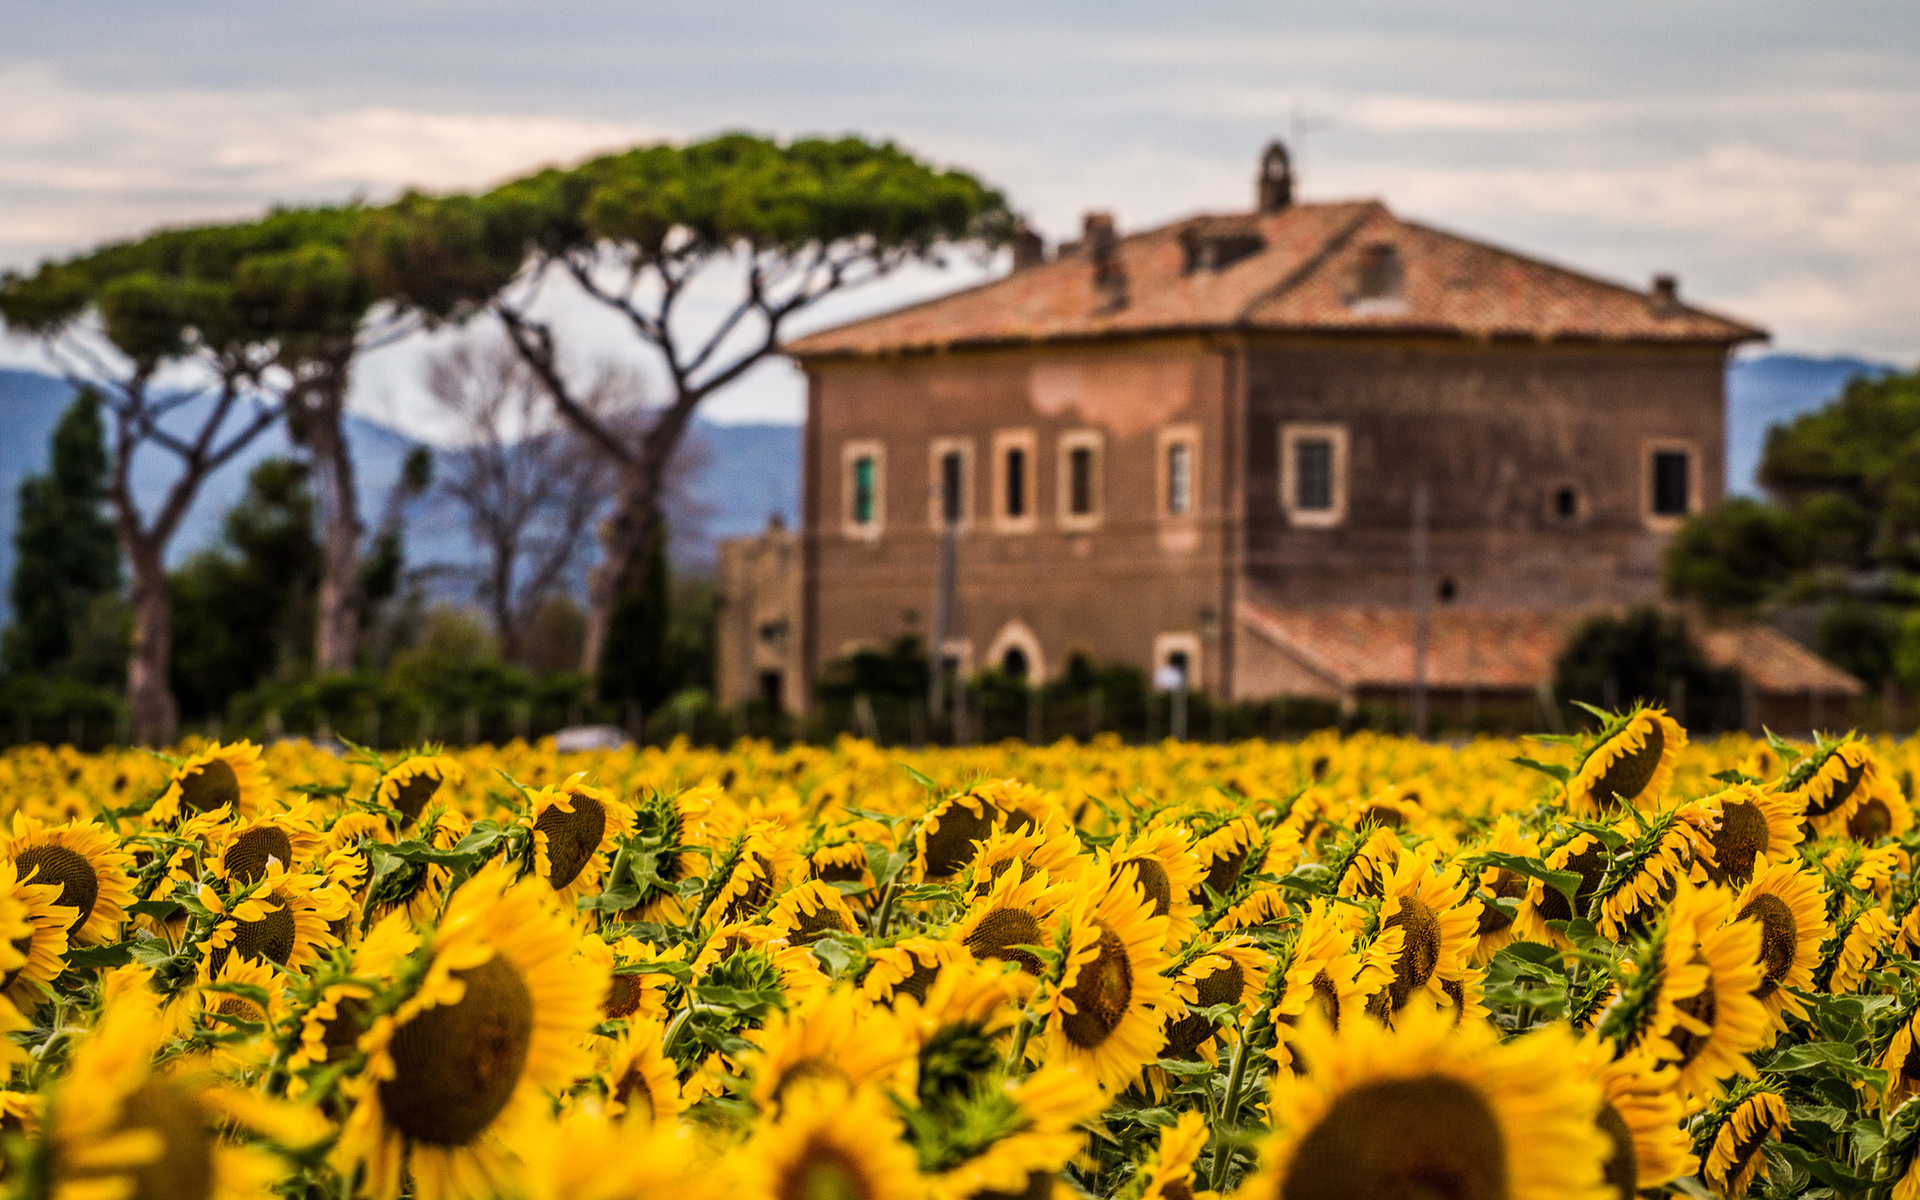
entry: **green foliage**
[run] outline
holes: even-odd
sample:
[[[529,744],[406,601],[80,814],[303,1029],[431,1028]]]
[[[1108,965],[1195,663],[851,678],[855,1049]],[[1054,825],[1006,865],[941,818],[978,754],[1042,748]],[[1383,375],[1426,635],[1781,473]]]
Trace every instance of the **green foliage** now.
[[[8,671],[78,674],[87,682],[106,685],[114,680],[75,670],[74,655],[82,640],[79,627],[88,619],[96,597],[111,597],[120,587],[120,565],[116,531],[104,507],[109,470],[98,393],[86,388],[76,396],[53,433],[50,470],[22,481],[18,495],[18,521],[15,532],[16,562],[10,590],[15,622],[5,635],[5,657]]]
[[[1623,708],[1637,702],[1685,708],[1684,724],[1691,728],[1707,730],[1738,728],[1740,686],[1736,674],[1713,666],[1690,636],[1685,618],[1666,614],[1652,606],[1640,606],[1620,616],[1598,616],[1586,622],[1574,633],[1555,665],[1554,692],[1560,701]]]
[[[250,471],[246,494],[226,518],[222,544],[195,555],[169,578],[173,615],[172,685],[186,715],[201,716],[224,713],[231,698],[281,671],[296,669],[309,652],[313,617],[312,593],[319,575],[320,549],[314,532],[314,501],[304,464],[288,459],[267,459]]]

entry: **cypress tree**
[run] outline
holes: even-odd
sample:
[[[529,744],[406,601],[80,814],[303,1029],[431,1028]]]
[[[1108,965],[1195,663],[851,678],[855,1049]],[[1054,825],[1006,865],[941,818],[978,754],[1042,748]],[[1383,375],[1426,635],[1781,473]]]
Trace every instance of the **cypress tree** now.
[[[68,661],[75,646],[75,629],[96,596],[116,592],[120,585],[120,560],[115,528],[104,506],[109,468],[98,394],[89,388],[78,393],[53,433],[49,472],[24,479],[18,491],[19,517],[15,535],[16,561],[10,590],[15,622],[7,634],[5,648],[8,667],[15,672],[57,673]]]

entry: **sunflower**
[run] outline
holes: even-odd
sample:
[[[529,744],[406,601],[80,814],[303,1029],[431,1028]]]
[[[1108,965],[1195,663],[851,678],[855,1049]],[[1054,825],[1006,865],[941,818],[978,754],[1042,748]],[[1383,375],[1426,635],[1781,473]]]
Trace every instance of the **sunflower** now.
[[[914,832],[913,878],[915,882],[941,882],[955,878],[972,862],[980,850],[978,845],[1003,828],[1021,829],[1036,823],[1023,812],[1017,822],[1013,811],[996,803],[996,789],[982,786],[935,803]]]
[[[367,1068],[348,1088],[355,1105],[342,1130],[334,1155],[343,1173],[365,1167],[365,1191],[377,1200],[396,1200],[409,1176],[417,1200],[474,1200],[511,1190],[521,1169],[515,1146],[546,1109],[542,1093],[565,1086],[591,1066],[580,1045],[598,1018],[597,1001],[606,992],[606,980],[588,959],[574,953],[577,935],[544,880],[514,884],[509,867],[490,863],[454,893],[436,932],[416,990],[390,1013],[378,1016],[360,1042],[368,1057]]]
[[[1252,816],[1239,816],[1228,821],[1195,843],[1192,852],[1204,875],[1188,897],[1193,903],[1204,908],[1210,906],[1208,891],[1223,897],[1230,896],[1254,853],[1260,846],[1262,829]]]
[[[414,863],[389,875],[370,890],[363,905],[366,918],[377,920],[394,911],[404,911],[417,926],[430,926],[439,914],[447,886],[452,878],[452,867],[437,863]],[[430,809],[431,822],[423,828],[416,827],[409,841],[421,841],[437,850],[451,850],[461,842],[472,829],[472,821],[463,814],[451,810],[433,814]]]
[[[819,846],[807,855],[807,877],[830,885],[853,884],[862,890],[852,893],[842,891],[842,896],[850,902],[868,906],[875,901],[875,882],[864,846],[855,840]]]
[[[1382,931],[1364,952],[1354,951],[1355,935],[1344,912],[1325,899],[1316,899],[1303,919],[1289,951],[1283,958],[1283,982],[1272,1010],[1274,1021],[1292,1026],[1313,1009],[1337,1032],[1362,1012],[1369,998],[1384,991],[1395,978],[1395,965],[1403,951],[1407,930],[1403,925]],[[1283,1065],[1291,1059],[1283,1041],[1272,1054]]]
[[[583,783],[584,773],[576,773],[556,787],[542,787],[531,794],[532,810],[523,823],[532,829],[531,847],[534,872],[567,901],[595,893],[606,866],[605,856],[613,850],[621,836],[633,831],[634,811],[613,798],[612,793]]]
[[[710,933],[691,964],[695,976],[705,976],[722,967],[760,974],[779,987],[789,1003],[796,1003],[827,989],[831,982],[821,970],[819,961],[806,947],[789,945],[772,926],[762,924],[739,923],[719,927]]]
[[[673,1125],[686,1106],[676,1076],[677,1068],[665,1055],[662,1048],[664,1028],[657,1020],[634,1021],[628,1031],[613,1048],[602,1073],[608,1088],[607,1111],[610,1116],[621,1116],[663,1127]]]
[[[1435,1194],[1527,1200],[1600,1200],[1605,1195],[1602,1168],[1612,1148],[1595,1121],[1602,1095],[1592,1079],[1565,1069],[1576,1048],[1566,1029],[1552,1026],[1503,1043],[1492,1026],[1477,1022],[1454,1028],[1448,1015],[1410,1006],[1390,1031],[1362,1018],[1336,1034],[1316,1017],[1297,1026],[1293,1038],[1303,1071],[1276,1073],[1268,1106],[1273,1133],[1264,1141],[1260,1168],[1240,1188],[1242,1200],[1318,1200],[1323,1197]]]
[[[153,1065],[167,1034],[151,993],[134,992],[112,1001],[93,1031],[74,1053],[65,1076],[48,1103],[45,1132],[51,1175],[51,1195],[58,1200],[78,1200],[105,1195],[126,1195],[136,1198],[187,1196],[210,1200],[236,1200],[265,1196],[285,1169],[263,1151],[236,1146],[216,1132],[223,1121],[251,1126],[293,1149],[309,1143],[320,1130],[299,1112],[238,1089],[221,1087],[189,1069],[162,1069]]]
[[[1652,1058],[1638,1050],[1619,1051],[1612,1043],[1591,1033],[1578,1044],[1575,1065],[1599,1084],[1603,1099],[1596,1122],[1612,1143],[1605,1169],[1607,1183],[1618,1190],[1620,1200],[1631,1200],[1640,1191],[1666,1184],[1698,1168],[1685,1131],[1686,1112],[1673,1087],[1673,1069],[1659,1067]]]
[[[1836,743],[1817,738],[1815,750],[1798,761],[1777,788],[1799,804],[1814,832],[1823,836],[1842,831],[1865,800],[1885,787],[1879,763],[1866,743],[1851,736]]]
[[[1000,1197],[1046,1198],[1055,1195],[1055,1175],[1080,1153],[1087,1139],[1077,1127],[1097,1116],[1107,1103],[1099,1087],[1083,1073],[1060,1065],[1046,1065],[1014,1084],[1001,1080],[996,1072],[984,1076],[974,1089],[969,1133],[949,1156],[932,1165],[936,1173],[928,1177],[930,1200],[996,1200]]]
[[[550,1133],[529,1145],[528,1175],[534,1180],[528,1194],[548,1200],[633,1200],[637,1197],[672,1197],[676,1200],[721,1200],[729,1195],[737,1172],[731,1162],[716,1162],[675,1122],[660,1124],[613,1116],[593,1105],[579,1104],[564,1114]]]
[[[1010,872],[1000,878],[987,897],[974,901],[949,937],[967,949],[977,961],[992,958],[1017,963],[1025,973],[1038,977],[1044,969],[1040,958],[1023,947],[1047,945],[1052,939],[1045,926],[1054,912],[1070,899],[1070,891],[1050,886],[1044,875],[1022,880]]]
[[[75,923],[78,915],[75,909],[57,903],[63,887],[52,883],[21,883],[17,863],[0,861],[0,897],[20,907],[14,919],[16,929],[24,925],[27,931],[10,939],[9,949],[20,955],[20,961],[4,966],[0,982],[0,991],[21,1011],[30,1011],[43,1001],[51,985],[64,969],[69,945],[68,931]]]
[[[830,933],[855,934],[861,926],[837,887],[818,880],[810,880],[786,891],[776,902],[766,919],[791,945],[809,944]]]
[[[1186,963],[1173,982],[1176,998],[1188,1009],[1227,1005],[1244,1006],[1261,992],[1273,967],[1273,957],[1243,936],[1222,940]],[[1160,1056],[1171,1058],[1190,1058],[1199,1053],[1211,1057],[1211,1046],[1218,1029],[1205,1015],[1189,1011],[1165,1022],[1166,1044]]]
[[[840,987],[768,1015],[763,1027],[748,1035],[759,1051],[749,1059],[753,1081],[751,1098],[763,1111],[781,1108],[792,1088],[806,1080],[833,1079],[851,1088],[888,1081],[907,1062],[912,1050],[897,1022],[885,1014],[866,1011],[851,988]]]
[[[1887,1074],[1887,1084],[1880,1097],[1880,1108],[1890,1115],[1915,1094],[1920,1094],[1920,1005],[1908,1003],[1875,1064]]]
[[[350,901],[339,891],[326,885],[325,877],[313,874],[289,874],[275,861],[269,861],[265,873],[252,883],[242,885],[224,897],[210,885],[201,885],[197,900],[218,919],[203,946],[203,976],[210,979],[218,976],[230,952],[244,958],[263,959],[295,969],[316,961],[324,950],[338,944],[328,925],[348,909]]]
[[[1384,883],[1385,899],[1379,912],[1381,931],[1404,929],[1404,943],[1394,966],[1395,979],[1371,1001],[1368,1010],[1381,1017],[1401,1010],[1414,996],[1424,994],[1437,1004],[1451,1004],[1443,985],[1461,980],[1468,970],[1468,959],[1477,943],[1480,902],[1473,899],[1457,868],[1438,870],[1431,847],[1425,846],[1407,854]]]
[[[1682,817],[1703,830],[1707,851],[1695,859],[1700,875],[1714,883],[1743,886],[1770,863],[1790,860],[1800,842],[1802,815],[1794,797],[1745,784],[1736,785],[1684,807]]]
[[[1566,785],[1566,802],[1571,813],[1588,817],[1610,814],[1624,804],[1645,809],[1657,806],[1670,784],[1677,756],[1687,742],[1686,732],[1660,708],[1639,708],[1608,720],[1581,759]]]
[[[914,1151],[901,1140],[901,1119],[893,1104],[877,1088],[849,1089],[843,1084],[816,1080],[797,1087],[774,1119],[762,1122],[746,1145],[747,1191],[752,1200],[811,1200],[816,1197],[852,1200],[918,1200],[924,1191]]]
[[[239,816],[250,816],[257,812],[270,787],[259,761],[262,748],[245,740],[227,745],[216,744],[186,759],[170,774],[167,787],[146,815],[155,826],[169,826],[182,817],[205,814],[224,808]]]
[[[1167,917],[1169,945],[1184,945],[1194,934],[1201,907],[1191,897],[1201,878],[1201,868],[1189,846],[1188,831],[1173,825],[1154,825],[1131,837],[1123,835],[1106,848],[1102,858],[1116,885],[1125,887],[1128,876],[1153,901],[1153,915]]]
[[[465,770],[457,760],[439,752],[408,755],[382,775],[372,796],[375,803],[398,812],[401,818],[397,827],[403,831],[416,820],[444,785],[458,786],[465,780]]]
[[[1732,1094],[1708,1115],[1695,1147],[1703,1154],[1702,1178],[1715,1193],[1724,1197],[1744,1197],[1755,1180],[1767,1178],[1766,1144],[1784,1139],[1793,1124],[1785,1100],[1775,1091],[1756,1085],[1745,1085]]]
[[[308,1009],[300,1013],[299,1043],[289,1060],[289,1069],[297,1075],[309,1066],[341,1061],[357,1049],[360,1037],[370,1028],[377,989],[383,988],[400,962],[417,952],[422,939],[404,913],[396,912],[379,921],[355,949],[349,979],[326,985]],[[303,1080],[296,1079],[297,1087],[289,1087],[289,1094],[297,1097],[306,1088]]]
[[[610,981],[608,991],[600,1006],[603,1016],[610,1020],[630,1019],[664,1021],[667,1007],[666,985],[660,981],[669,977],[662,971],[646,969],[658,961],[684,961],[686,949],[682,944],[664,953],[657,952],[653,944],[630,936],[621,938],[610,946],[597,936],[588,935],[582,938],[582,953],[596,959],[596,969],[607,972]]]
[[[979,852],[962,873],[963,893],[976,898],[987,895],[1002,876],[1017,865],[1023,881],[1043,872],[1053,884],[1075,881],[1085,868],[1086,861],[1082,856],[1080,838],[1069,828],[1028,826],[1017,830],[1003,829],[993,832],[981,843]]]
[[[1854,841],[1832,846],[1820,859],[1820,866],[1828,877],[1830,895],[1838,890],[1832,885],[1843,881],[1847,887],[1871,894],[1883,906],[1891,901],[1897,874],[1905,872],[1908,864],[1906,852],[1897,843],[1870,847]]]
[[[1337,864],[1330,863],[1336,880],[1335,893],[1340,896],[1379,896],[1403,854],[1403,846],[1394,828],[1375,827],[1363,837],[1356,835],[1347,852],[1339,855]]]
[[[1163,1019],[1173,1000],[1172,982],[1162,974],[1169,962],[1165,949],[1167,918],[1153,915],[1153,902],[1136,890],[1084,889],[1065,915],[1065,955],[1058,980],[1045,1002],[1048,1061],[1080,1067],[1107,1088],[1117,1090],[1130,1082],[1164,1045]]]
[[[1893,945],[1898,935],[1898,928],[1883,909],[1874,905],[1863,905],[1852,918],[1838,926],[1830,959],[1824,965],[1825,985],[1821,990],[1833,995],[1856,994],[1865,982],[1866,973],[1877,969],[1885,954]]]
[[[1619,941],[1630,927],[1644,924],[1647,916],[1672,899],[1680,881],[1686,878],[1701,842],[1698,832],[1675,810],[1644,819],[1647,826],[1613,855],[1614,862],[1593,894],[1599,903],[1599,930],[1611,940]]]
[[[1549,922],[1570,920],[1586,915],[1593,894],[1605,877],[1611,861],[1604,844],[1591,833],[1579,833],[1550,852],[1545,861],[1550,870],[1578,873],[1581,880],[1572,903],[1557,889],[1537,879],[1530,880],[1514,921],[1515,937],[1525,940],[1553,944],[1564,950],[1573,949],[1564,935],[1550,927]]]
[[[1736,920],[1756,922],[1762,929],[1758,957],[1764,973],[1755,994],[1765,1003],[1774,1027],[1784,1030],[1787,1015],[1804,1018],[1805,1006],[1789,989],[1806,989],[1812,985],[1814,968],[1820,962],[1820,946],[1832,933],[1826,914],[1820,877],[1811,871],[1798,871],[1792,863],[1776,863],[1742,890],[1736,905]]]
[[[1846,822],[1845,829],[1847,836],[1861,843],[1872,844],[1886,838],[1900,839],[1914,824],[1911,804],[1899,788],[1883,778],[1864,798]]]
[[[1474,965],[1483,965],[1518,937],[1516,926],[1517,905],[1528,893],[1528,877],[1502,867],[1488,866],[1480,871],[1478,899],[1483,903],[1477,929],[1478,940],[1469,959]],[[1538,838],[1522,829],[1512,813],[1497,819],[1482,850],[1529,858],[1539,858]],[[1510,910],[1498,904],[1499,900],[1515,900],[1516,906]]]
[[[705,820],[721,790],[709,784],[676,792],[644,791],[634,799],[635,830],[655,839],[663,847],[654,870],[662,885],[650,886],[636,906],[619,915],[622,921],[660,921],[684,925],[687,913],[680,897],[672,890],[680,882],[706,874],[707,861],[691,847],[704,845],[706,834]]]
[[[0,855],[16,866],[21,883],[61,886],[56,904],[76,910],[68,932],[70,940],[85,946],[113,942],[126,915],[124,907],[134,901],[131,872],[132,860],[109,833],[94,822],[74,822],[48,827],[18,811],[13,820],[13,834]]]
[[[1705,968],[1705,980],[1697,990],[1676,990],[1674,1024],[1667,1037],[1678,1072],[1677,1086],[1683,1095],[1698,1097],[1720,1093],[1723,1080],[1737,1075],[1751,1077],[1755,1071],[1747,1055],[1766,1043],[1771,1033],[1766,1007],[1756,994],[1763,978],[1760,957],[1762,929],[1758,921],[1732,920],[1733,897],[1721,888],[1705,888],[1679,896],[1669,916],[1676,928],[1689,927],[1695,948],[1689,965]]]
[[[1286,890],[1278,886],[1262,886],[1249,888],[1211,924],[1210,931],[1216,934],[1230,934],[1238,931],[1274,928],[1292,916],[1292,908],[1286,898]]]
[[[1196,1200],[1196,1196],[1208,1196],[1213,1193],[1194,1190],[1194,1165],[1209,1136],[1205,1119],[1201,1113],[1190,1110],[1182,1113],[1172,1126],[1164,1127],[1153,1159],[1140,1168],[1148,1181],[1138,1200]]]
[[[197,1010],[193,1015],[197,1029],[211,1036],[217,1063],[242,1068],[258,1063],[260,1044],[272,1025],[286,1014],[285,976],[257,960],[230,956],[217,977],[200,983],[191,993],[197,1001]],[[264,993],[265,1003],[255,997],[254,992]]]
[[[869,969],[861,984],[862,995],[871,1004],[892,1005],[905,997],[924,1002],[946,968],[958,963],[971,963],[973,959],[966,946],[954,941],[915,936],[899,939],[889,946],[870,949],[868,955]]]
[[[787,879],[791,877],[794,855],[786,848],[786,831],[778,823],[764,820],[749,821],[728,840],[725,853],[717,857],[717,863],[702,897],[701,916],[713,919],[718,924],[738,923],[756,915],[779,894]]]
[[[290,810],[223,822],[216,828],[207,830],[208,853],[205,859],[218,878],[246,885],[256,882],[266,873],[270,862],[278,862],[283,872],[302,872],[325,847],[326,838],[311,822],[312,805],[303,802]]]

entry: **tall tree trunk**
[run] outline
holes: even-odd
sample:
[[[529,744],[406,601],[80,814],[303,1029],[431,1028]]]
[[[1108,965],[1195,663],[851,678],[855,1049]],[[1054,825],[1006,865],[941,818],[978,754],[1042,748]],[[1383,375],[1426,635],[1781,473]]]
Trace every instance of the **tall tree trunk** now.
[[[614,615],[621,597],[643,583],[649,551],[661,527],[658,476],[643,458],[622,465],[620,487],[615,509],[601,528],[603,559],[591,576],[588,621],[580,671],[599,676]]]
[[[128,671],[128,697],[131,739],[137,745],[160,746],[172,744],[177,731],[178,707],[170,687],[170,601],[167,576],[160,546],[148,538],[128,540],[124,547],[131,569],[131,598],[133,613],[133,629]]]
[[[324,527],[322,572],[317,597],[315,669],[323,673],[346,672],[354,669],[359,632],[361,601],[360,558],[364,527],[359,511],[353,460],[342,428],[346,375],[344,368],[322,384],[309,411],[302,416],[300,433],[318,468]]]

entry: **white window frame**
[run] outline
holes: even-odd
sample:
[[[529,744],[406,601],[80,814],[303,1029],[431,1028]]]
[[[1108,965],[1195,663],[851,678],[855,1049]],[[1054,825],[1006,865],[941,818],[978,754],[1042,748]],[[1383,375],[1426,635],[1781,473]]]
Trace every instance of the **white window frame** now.
[[[1202,472],[1202,443],[1198,425],[1186,424],[1162,428],[1156,440],[1156,512],[1163,521],[1181,523],[1196,521],[1203,507]],[[1188,446],[1188,509],[1184,514],[1171,511],[1171,447],[1183,443]]]
[[[1038,435],[1032,428],[996,431],[992,439],[992,493],[991,507],[995,531],[1006,534],[1032,533],[1038,526],[1039,488]],[[1006,503],[1008,479],[1007,464],[1008,451],[1018,448],[1024,452],[1024,487],[1025,513],[1017,518],[1009,514]]]
[[[1004,625],[990,645],[984,663],[992,667],[999,667],[1006,651],[1017,646],[1028,659],[1027,683],[1034,686],[1046,683],[1048,679],[1046,660],[1039,639],[1023,621],[1016,618]]]
[[[884,531],[886,512],[886,463],[885,444],[877,440],[866,439],[843,443],[841,459],[841,506],[844,536],[854,540],[877,541]],[[874,490],[872,520],[864,523],[855,520],[855,463],[865,456],[874,460]]]
[[[1279,436],[1280,462],[1280,502],[1291,525],[1304,528],[1328,528],[1342,525],[1346,519],[1348,504],[1349,434],[1346,426],[1334,423],[1299,423],[1283,423]],[[1297,506],[1298,471],[1297,462],[1297,445],[1306,440],[1325,440],[1331,444],[1330,506],[1325,509],[1302,509]]]
[[[1655,438],[1642,441],[1640,460],[1640,504],[1646,528],[1655,532],[1668,533],[1678,530],[1688,517],[1702,510],[1702,463],[1697,444],[1689,439]],[[1688,479],[1687,512],[1678,515],[1656,513],[1654,509],[1655,472],[1654,467],[1655,454],[1664,452],[1680,452],[1686,455],[1688,462]]]
[[[928,520],[930,529],[937,534],[947,528],[943,519],[942,490],[942,459],[950,452],[958,451],[962,457],[961,482],[961,514],[956,526],[957,532],[964,533],[971,529],[976,508],[976,449],[973,437],[943,436],[931,440],[928,458]]]
[[[1104,434],[1098,429],[1078,429],[1061,434],[1058,440],[1056,481],[1058,522],[1063,530],[1082,532],[1098,528],[1102,522],[1104,511]],[[1090,451],[1089,512],[1082,514],[1072,512],[1072,453],[1080,448]]]

